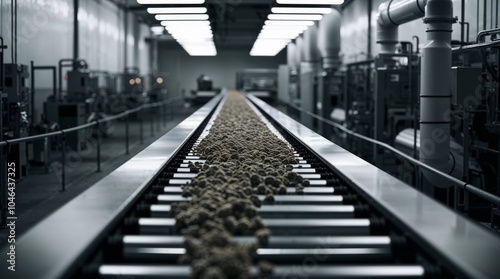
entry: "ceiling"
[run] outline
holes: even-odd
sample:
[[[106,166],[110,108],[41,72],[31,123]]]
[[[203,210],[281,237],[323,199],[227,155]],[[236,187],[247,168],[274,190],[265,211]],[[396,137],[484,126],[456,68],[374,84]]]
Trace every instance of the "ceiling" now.
[[[251,49],[272,7],[277,5],[275,0],[206,0],[205,4],[197,6],[202,6],[207,7],[214,36],[214,41],[217,48],[230,48],[241,47]],[[140,20],[152,26],[156,26],[160,24],[153,16],[146,11],[147,7],[156,7],[153,5],[139,5],[136,0],[117,0],[127,7],[138,16]],[[162,5],[162,7],[174,6],[187,6],[185,5]],[[345,1],[344,5],[350,1]],[[193,7],[198,5],[189,5]],[[164,38],[168,39],[169,35]]]

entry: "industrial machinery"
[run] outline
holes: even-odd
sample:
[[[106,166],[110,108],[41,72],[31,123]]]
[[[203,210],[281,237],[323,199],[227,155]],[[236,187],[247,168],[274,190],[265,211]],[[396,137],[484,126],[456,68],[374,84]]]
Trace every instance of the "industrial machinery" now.
[[[417,52],[413,51],[413,45],[409,42],[400,42],[397,53],[382,53],[373,60],[360,61],[346,65],[344,94],[344,103],[332,113],[331,118],[338,123],[344,123],[350,130],[388,144],[393,145],[397,135],[406,128],[413,128],[417,126],[417,97],[419,85],[420,59]],[[360,139],[348,144],[351,150],[363,158],[371,160],[378,166],[392,173],[396,171],[398,163],[394,157],[382,148],[373,149]],[[338,133],[336,139],[346,139]]]
[[[500,270],[497,260],[500,255],[500,240],[493,232],[453,211],[379,169],[322,137],[255,97],[248,95],[247,100],[259,119],[274,133],[292,147],[298,163],[291,166],[292,172],[301,175],[311,183],[300,196],[293,185],[287,185],[286,194],[274,196],[274,201],[263,201],[265,196],[257,196],[263,203],[255,210],[271,233],[267,244],[262,244],[252,257],[253,263],[264,259],[275,264],[270,278],[497,278]],[[189,247],[177,230],[172,211],[174,204],[191,201],[191,197],[183,195],[183,187],[199,174],[188,162],[205,163],[196,150],[196,146],[209,131],[212,121],[217,118],[225,96],[221,94],[214,98],[178,126],[112,173],[43,221],[16,241],[16,261],[18,265],[32,267],[16,270],[18,278],[58,279],[63,278],[191,278],[191,267],[177,263]],[[233,240],[240,244],[251,243],[255,237],[234,235]],[[53,249],[54,242],[65,249]],[[137,162],[148,162],[141,165],[138,173]],[[50,251],[51,257],[39,258]],[[9,251],[2,251],[3,260]],[[1,269],[1,276],[10,271]]]
[[[383,53],[377,56],[374,62],[375,70],[374,77],[373,113],[372,117],[373,139],[393,145],[395,137],[403,130],[407,128],[416,128],[418,124],[416,120],[417,102],[417,94],[418,90],[420,65],[418,54],[413,53],[413,45],[409,42],[401,43],[401,51],[396,54]],[[374,151],[374,163],[378,166],[384,166],[384,169],[394,174],[397,163],[392,154],[387,154],[383,148],[376,147]]]
[[[195,104],[200,103],[205,103],[219,93],[220,93],[220,89],[215,89],[213,86],[213,82],[210,77],[204,74],[201,74],[197,79],[197,90],[193,90],[191,91],[191,95],[186,97],[190,102]]]
[[[140,71],[138,67],[126,67],[122,76],[122,99],[125,105],[124,106],[120,106],[123,110],[135,108],[147,102],[146,81],[145,83],[144,77],[140,75]],[[122,111],[116,111],[113,113],[118,113]],[[134,118],[138,116],[133,115]]]
[[[373,137],[374,131],[373,132],[374,97],[374,85],[373,81],[374,69],[374,60],[368,60],[366,61],[356,62],[345,65],[345,79],[343,105],[333,110],[331,117],[332,120],[339,124],[345,125],[349,129],[364,136]],[[342,145],[348,147],[352,152],[365,159],[371,158],[373,154],[373,150],[363,142],[350,139],[347,143],[346,138],[341,131],[334,130],[334,138]]]
[[[17,64],[3,64],[3,87],[0,91],[2,91],[2,102],[1,115],[3,140],[6,140],[28,136],[30,123],[29,121],[30,105],[31,104],[29,90],[27,86],[26,79],[30,77],[27,65]],[[28,169],[27,152],[26,143],[11,146],[7,158],[9,162],[15,162],[16,168],[16,179],[19,179],[27,175]]]
[[[130,97],[137,96],[142,96],[145,91],[145,87],[144,80],[143,76],[140,75],[140,72],[138,67],[126,67],[124,72],[123,75],[122,81],[123,85],[123,94]]]
[[[165,100],[167,96],[166,82],[167,76],[166,74],[156,73],[154,74],[150,74],[150,90],[148,91],[148,95],[151,103],[159,102]]]
[[[61,59],[58,64],[59,87],[58,85],[59,94],[55,101],[47,102],[46,107],[46,114],[50,123],[56,122],[61,130],[81,125],[87,123],[87,118],[93,113],[99,112],[101,98],[99,97],[98,82],[96,75],[90,70],[86,61],[81,59]],[[86,149],[87,140],[85,131],[81,130],[67,135],[68,147],[77,152]],[[54,120],[54,116],[50,117],[52,109],[50,108],[55,108],[56,116]],[[66,90],[63,90],[63,79],[67,81]],[[72,69],[63,74],[65,68]]]
[[[278,79],[278,70],[272,69],[246,69],[236,73],[237,88],[270,102],[276,101],[278,88],[277,89]]]
[[[288,62],[279,69],[279,96],[282,101],[300,106],[301,122],[378,167],[394,175],[440,201],[494,227],[498,224],[499,209],[482,200],[452,188],[449,181],[414,166],[386,149],[368,142],[364,139],[351,136],[341,129],[328,130],[329,126],[311,116],[308,112],[327,118],[358,134],[397,148],[432,168],[448,174],[466,183],[471,183],[492,194],[500,195],[499,111],[500,107],[498,85],[499,79],[498,30],[487,30],[479,33],[476,44],[461,42],[463,46],[452,49],[451,32],[456,19],[453,15],[453,1],[395,0],[382,3],[379,8],[375,39],[381,50],[377,57],[364,61],[340,65],[340,15],[335,11],[323,17],[318,26],[313,25],[292,43],[288,45]],[[414,36],[412,42],[399,41],[398,26],[421,17],[425,19],[422,29],[427,28],[427,42],[421,51],[418,37]],[[288,86],[293,69],[298,69],[299,102],[295,101]]]

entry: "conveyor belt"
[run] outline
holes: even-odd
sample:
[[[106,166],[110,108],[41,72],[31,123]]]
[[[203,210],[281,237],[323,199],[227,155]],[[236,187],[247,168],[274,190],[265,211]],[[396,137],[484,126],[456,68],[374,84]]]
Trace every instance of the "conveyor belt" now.
[[[270,278],[452,278],[456,276],[475,278],[494,278],[487,275],[499,270],[497,266],[486,265],[488,269],[479,272],[455,269],[464,262],[459,262],[460,255],[451,256],[447,251],[441,251],[430,241],[422,240],[418,233],[412,232],[382,203],[373,196],[329,164],[327,159],[318,156],[309,145],[299,140],[291,131],[279,126],[275,120],[264,118],[265,113],[256,109],[269,126],[293,147],[299,163],[293,166],[293,171],[310,180],[310,186],[305,188],[302,195],[295,193],[295,187],[288,186],[286,195],[275,195],[275,202],[266,202],[263,196],[259,196],[263,204],[257,211],[272,234],[267,245],[259,248],[253,260],[268,260],[276,265]],[[70,259],[78,263],[66,270],[53,273],[61,276],[39,278],[57,278],[78,276],[84,278],[190,278],[190,266],[177,265],[177,259],[185,253],[184,239],[176,230],[174,216],[171,212],[171,203],[189,201],[191,197],[183,197],[181,186],[187,183],[196,175],[188,167],[189,162],[204,162],[193,149],[210,127],[209,117],[216,117],[218,110],[214,109],[213,114],[206,113],[205,121],[182,144],[160,169],[122,204],[112,220],[102,230],[81,254]],[[481,228],[466,222],[468,233],[481,237],[496,248],[484,252],[488,255],[500,255],[500,241]],[[254,236],[235,236],[234,241],[245,244],[256,240]],[[457,224],[465,224],[463,218],[456,215]],[[392,178],[387,178],[387,186],[394,186]],[[437,215],[443,208],[439,205],[435,205]],[[345,152],[337,150],[339,157],[345,156]],[[297,125],[310,136],[312,132]],[[427,222],[421,222],[422,227],[428,226]],[[399,187],[410,187],[402,183]],[[251,273],[258,273],[255,267]]]
[[[266,260],[276,264],[274,278],[281,278],[294,275],[290,266],[302,264],[304,260],[312,259],[322,265],[309,274],[307,278],[322,278],[335,275],[345,278],[371,277],[376,278],[423,278],[433,276],[434,269],[425,268],[423,263],[406,260],[397,255],[397,250],[407,249],[404,237],[396,235],[390,236],[384,219],[372,213],[369,205],[361,200],[346,187],[334,173],[296,142],[290,143],[295,149],[294,154],[300,163],[293,165],[293,171],[310,180],[310,187],[305,187],[303,195],[295,194],[295,187],[287,187],[287,195],[276,195],[273,202],[266,202],[264,194],[259,197],[263,204],[257,211],[272,234],[269,246],[258,248],[255,261]],[[109,260],[105,260],[91,271],[92,275],[101,277],[123,275],[147,277],[163,276],[175,278],[189,278],[189,269],[176,266],[178,258],[186,252],[183,238],[177,235],[175,216],[170,212],[172,203],[189,201],[191,197],[183,197],[180,185],[186,184],[197,174],[188,167],[189,162],[205,163],[194,151],[192,146],[186,146],[183,150],[164,170],[130,216],[126,218],[120,232],[112,236],[103,254],[114,255]],[[237,242],[248,242],[256,238],[236,237]],[[195,145],[201,140],[196,138]]]

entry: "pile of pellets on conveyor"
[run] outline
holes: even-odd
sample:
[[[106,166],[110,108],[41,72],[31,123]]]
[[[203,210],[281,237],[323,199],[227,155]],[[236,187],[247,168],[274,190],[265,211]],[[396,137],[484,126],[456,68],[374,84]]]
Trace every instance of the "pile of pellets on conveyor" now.
[[[249,270],[253,263],[252,258],[259,246],[265,246],[270,235],[270,231],[266,229],[261,218],[257,214],[257,208],[262,205],[257,195],[266,195],[265,202],[273,202],[275,194],[286,194],[286,186],[295,185],[297,193],[303,193],[303,187],[308,185],[308,181],[293,172],[290,164],[297,163],[291,148],[268,129],[266,125],[246,102],[243,96],[236,92],[229,92],[222,108],[208,134],[196,147],[195,152],[206,160],[206,164],[190,163],[191,170],[199,173],[190,184],[183,186],[183,195],[192,197],[191,202],[173,204],[172,209],[176,219],[176,226],[185,237],[186,254],[180,258],[180,262],[192,264],[192,278],[212,279],[235,278],[251,278]],[[256,242],[248,244],[235,244],[230,237],[234,235],[256,235]],[[257,264],[261,272],[259,276],[263,278],[272,273],[272,264],[262,261]]]

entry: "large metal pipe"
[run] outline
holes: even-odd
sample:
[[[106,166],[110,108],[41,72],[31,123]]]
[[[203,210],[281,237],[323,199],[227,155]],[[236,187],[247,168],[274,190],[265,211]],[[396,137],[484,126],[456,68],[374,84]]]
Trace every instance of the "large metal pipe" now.
[[[380,4],[378,13],[377,24],[377,43],[381,45],[380,53],[394,53],[396,49],[396,45],[398,41],[398,26],[416,19],[423,17],[425,13],[425,7],[428,0],[391,0]]]
[[[293,43],[289,43],[287,47],[287,64],[290,68],[297,69],[298,65],[297,60],[297,53],[296,44],[292,42]]]
[[[304,32],[303,39],[304,37],[303,52],[303,62],[315,63],[319,62],[321,58],[318,46],[318,29],[317,25],[314,25],[310,27]]]
[[[74,6],[73,15],[73,60],[76,61],[79,57],[79,24],[78,20],[79,6],[79,0],[74,0],[73,2]],[[76,70],[76,65],[73,65],[74,69],[72,70]]]
[[[297,37],[295,41],[296,47],[296,61],[297,67],[300,67],[300,63],[303,62],[303,48],[304,40],[302,36],[302,35],[298,37]]]
[[[330,14],[324,16],[322,20],[319,22],[318,35],[318,48],[321,56],[323,60],[323,68],[326,69],[337,68],[340,62],[339,59],[339,54],[341,47],[341,34],[341,16],[340,12],[334,9]]]
[[[425,163],[444,172],[449,172],[453,166],[449,163],[450,139],[450,115],[452,94],[451,93],[451,77],[452,55],[451,43],[452,25],[456,20],[453,16],[453,0],[428,0],[425,10],[425,15],[424,22],[427,26],[427,43],[422,51],[421,81],[420,110],[421,119],[420,124],[420,140],[421,144],[419,152],[420,160]],[[425,177],[436,186],[447,186],[439,182],[438,178],[428,173],[424,172]]]

